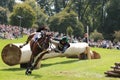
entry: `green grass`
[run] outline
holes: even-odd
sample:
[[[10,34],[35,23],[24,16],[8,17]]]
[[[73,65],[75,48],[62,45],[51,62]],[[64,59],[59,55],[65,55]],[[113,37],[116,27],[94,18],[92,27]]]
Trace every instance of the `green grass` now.
[[[64,57],[62,58],[54,58],[41,61],[41,68],[33,71],[32,75],[26,76],[25,73],[25,69],[20,68],[19,65],[13,66],[9,66],[4,63],[3,62],[0,56],[0,80],[119,80],[119,78],[117,78],[105,77],[105,76],[104,72],[110,70],[110,66],[114,65],[115,62],[120,62],[120,51],[112,49],[113,50],[108,49],[94,48],[91,49],[94,50],[100,53],[101,57],[101,59],[86,60],[70,59]],[[5,45],[9,43],[22,43],[26,41],[27,36],[24,36],[23,38],[11,40],[1,40],[0,38],[0,53]]]

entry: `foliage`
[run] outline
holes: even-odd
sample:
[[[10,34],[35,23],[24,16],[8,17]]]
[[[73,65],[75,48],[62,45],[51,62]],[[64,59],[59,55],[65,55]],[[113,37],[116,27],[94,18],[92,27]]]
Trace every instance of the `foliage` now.
[[[114,42],[120,42],[120,31],[115,31],[114,36],[113,34],[114,38]]]
[[[120,4],[120,0],[21,0],[25,2],[22,3],[26,3],[30,5],[36,14],[36,19],[34,23],[34,25],[38,25],[38,26],[42,25],[46,25],[50,21],[52,21],[52,24],[49,24],[51,26],[55,28],[54,30],[55,30],[66,33],[65,31],[66,31],[67,26],[70,26],[72,27],[74,31],[73,34],[79,36],[81,36],[84,31],[85,34],[86,26],[89,26],[90,33],[96,30],[104,34],[105,35],[103,35],[105,39],[109,39],[113,40],[114,37],[112,36],[114,33],[114,31],[116,31],[120,30],[120,26],[119,22],[120,16],[120,7],[119,9]],[[75,22],[70,22],[74,24],[72,26],[71,24],[67,25],[68,21],[65,25],[65,21],[63,24],[58,24],[60,23],[62,23],[58,21],[64,20],[60,18],[61,19],[57,18],[58,15],[58,17],[62,14],[64,15],[61,17],[65,17],[64,14],[67,15],[71,13],[72,12],[73,12],[77,15],[74,16],[78,19],[77,21],[73,20],[70,21],[76,21]],[[15,0],[1,0],[0,2],[0,6],[4,7],[7,11],[7,15],[9,15],[13,10],[13,6],[15,3],[16,5]],[[17,25],[19,25],[19,22],[16,22]],[[66,26],[65,28],[60,27],[62,26]],[[80,25],[80,27],[76,27],[78,26],[79,23]],[[57,30],[57,28],[60,28],[60,30]],[[6,18],[5,20],[9,19],[10,18]],[[55,25],[54,22],[57,22]],[[14,21],[18,21],[17,19]],[[70,17],[68,17],[69,19],[70,20]],[[54,20],[54,21],[51,20],[55,19]],[[81,26],[82,24],[82,28]],[[75,25],[76,24],[78,25]],[[74,25],[74,28],[73,26]],[[55,27],[56,26],[58,27]],[[76,29],[77,28],[79,29]],[[61,30],[62,29],[64,30]]]
[[[18,25],[19,27],[20,23],[20,19],[19,16],[21,16],[21,26],[24,27],[28,27],[26,28],[31,27],[32,27],[33,23],[34,24],[36,17],[36,15],[32,8],[27,4],[23,3],[25,4],[19,4],[15,5],[14,10],[11,14],[10,19],[10,23],[13,25]]]
[[[102,6],[103,0],[91,0],[93,1],[89,0],[83,0],[85,1],[81,1],[79,4],[80,8],[80,14],[79,12],[80,16],[80,19],[84,26],[89,26],[90,32],[92,32],[96,29],[97,29],[102,26],[102,19],[103,15],[102,11],[103,5]]]
[[[66,7],[69,0],[37,0],[38,4],[40,4],[40,6],[44,11],[47,15],[51,16],[55,14],[60,12],[61,11]]]
[[[66,29],[67,35],[72,36],[73,32],[73,30],[71,26],[67,27],[67,31]]]
[[[110,2],[107,7],[106,12],[107,10],[107,14],[105,20],[105,25],[102,30],[108,37],[110,39],[114,37],[110,35],[113,35],[114,33],[114,31],[116,31],[120,30],[120,26],[119,28],[120,24],[119,22],[120,18],[120,14],[119,16],[120,12],[120,6],[119,8],[120,4],[120,0],[110,0]]]
[[[8,7],[9,11],[12,11],[13,9],[14,4],[15,6],[15,0],[5,0],[8,1]]]
[[[47,21],[48,17],[40,7],[38,3],[36,2],[34,1],[36,0],[26,0],[25,3],[29,4],[32,8],[36,14],[36,19],[35,24],[39,26],[44,25],[48,24],[47,23]]]
[[[102,33],[97,32],[97,30],[93,30],[95,31],[90,34],[90,38],[95,40],[95,41],[104,39]]]
[[[60,13],[53,16],[49,19],[49,22],[51,30],[55,31],[59,31],[61,33],[67,34],[66,30],[68,26],[72,26],[70,27],[74,30],[73,31],[74,36],[76,32],[77,34],[77,32],[74,31],[79,30],[79,34],[81,34],[83,30],[82,27],[83,27],[82,24],[81,25],[77,19],[77,17],[75,13],[73,12],[75,11],[70,11],[70,13],[68,13],[65,11],[62,12],[60,12]]]
[[[5,8],[1,7],[0,8],[0,24],[6,24],[7,22],[7,12]]]
[[[85,29],[84,31],[84,27],[82,23],[78,21],[77,20],[77,24],[78,24],[76,28],[75,28],[73,33],[75,36],[76,37],[81,37],[84,33]]]
[[[37,2],[40,6],[43,11],[44,9],[45,14],[49,15],[50,16],[54,14],[52,13],[54,13],[52,9],[52,7],[53,3],[54,5],[53,0],[37,0]]]
[[[5,7],[3,8],[8,8],[9,11],[12,11],[13,9],[13,5],[15,4],[15,0],[0,0],[0,6]]]

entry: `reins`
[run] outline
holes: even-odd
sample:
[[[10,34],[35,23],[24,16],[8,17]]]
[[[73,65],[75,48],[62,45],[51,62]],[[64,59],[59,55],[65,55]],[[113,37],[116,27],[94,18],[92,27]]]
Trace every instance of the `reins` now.
[[[42,48],[38,41],[37,42],[37,46],[38,44],[39,48]]]

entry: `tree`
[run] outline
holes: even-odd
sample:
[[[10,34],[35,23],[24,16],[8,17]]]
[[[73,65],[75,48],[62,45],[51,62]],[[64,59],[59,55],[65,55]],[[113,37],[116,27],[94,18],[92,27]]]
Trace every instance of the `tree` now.
[[[101,30],[102,30],[108,39],[113,39],[113,36],[112,36],[114,33],[114,31],[119,31],[120,29],[119,25],[120,27],[120,21],[119,23],[120,17],[120,6],[119,8],[120,4],[120,0],[110,0],[110,2],[107,6],[107,10],[106,8],[107,14],[105,19],[105,23]]]
[[[21,20],[21,27],[28,27],[26,28],[31,27],[32,27],[33,23],[34,24],[36,17],[36,15],[32,8],[27,4],[23,3],[24,4],[18,4],[14,6],[14,10],[11,14],[10,19],[10,24],[19,26],[20,24],[20,17],[19,17],[20,15],[22,19]]]
[[[39,26],[44,25],[48,24],[47,23],[47,21],[48,17],[40,7],[40,5],[34,0],[26,0],[25,3],[29,4],[32,8],[36,14],[36,18],[35,25]]]
[[[38,0],[36,1],[40,6],[43,11],[44,9],[44,13],[50,16],[54,14],[54,12],[52,8],[53,8],[54,0]]]
[[[15,0],[5,0],[8,1],[8,7],[9,11],[12,11],[13,9],[14,4],[15,6]]]
[[[115,31],[114,36],[113,34],[114,40],[114,42],[120,42],[120,31]]]
[[[0,24],[6,24],[7,22],[7,12],[5,8],[1,7],[0,8]]]
[[[66,29],[67,34],[71,37],[73,33],[73,30],[71,26],[67,27],[67,31]]]
[[[3,8],[8,8],[8,10],[12,11],[13,7],[14,3],[15,5],[15,0],[0,0],[0,6],[5,7]]]
[[[54,15],[54,14],[58,13],[64,9],[67,5],[70,0],[37,0],[38,4],[40,4],[41,9],[43,9],[45,13],[49,15],[50,16]]]
[[[77,36],[81,36],[79,35],[83,34],[83,27],[82,23],[81,23],[78,21],[76,13],[73,11],[68,12],[70,13],[66,12],[69,10],[67,9],[65,9],[65,10],[49,18],[49,22],[51,30],[60,32],[61,33],[67,34],[66,30],[68,26],[72,26],[71,27],[73,30],[73,35]]]
[[[90,38],[95,40],[95,41],[104,39],[102,33],[100,33],[96,30],[93,30],[95,31],[90,34]]]

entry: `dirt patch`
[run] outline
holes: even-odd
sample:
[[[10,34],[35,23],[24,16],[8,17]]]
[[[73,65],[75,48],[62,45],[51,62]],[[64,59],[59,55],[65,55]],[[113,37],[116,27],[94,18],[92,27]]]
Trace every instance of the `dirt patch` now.
[[[69,76],[77,74],[77,72],[69,71],[58,71],[60,72],[56,72],[53,74],[62,75],[71,75]]]

